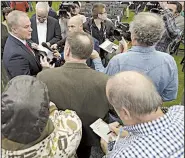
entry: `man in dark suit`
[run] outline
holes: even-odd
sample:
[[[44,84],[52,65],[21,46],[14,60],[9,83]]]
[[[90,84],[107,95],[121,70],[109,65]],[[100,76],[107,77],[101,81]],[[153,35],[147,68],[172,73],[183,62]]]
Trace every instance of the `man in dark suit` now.
[[[8,14],[7,21],[8,26],[10,33],[9,31],[10,34],[6,42],[3,55],[3,63],[9,77],[9,79],[19,75],[27,75],[36,76],[38,72],[42,71],[42,67],[48,67],[46,66],[48,63],[44,65],[42,61],[40,65],[40,63],[38,55],[32,50],[27,41],[31,38],[31,33],[32,29],[31,27],[31,23],[27,14],[21,11],[19,11],[15,10]]]
[[[71,32],[66,39],[66,43],[64,49],[64,58],[66,62],[62,67],[51,69],[53,70],[45,70],[37,75],[37,78],[44,82],[47,86],[49,91],[49,96],[52,102],[54,102],[60,110],[70,109],[76,111],[78,115],[82,121],[83,126],[82,137],[81,143],[77,151],[78,158],[88,158],[90,155],[91,147],[100,147],[99,138],[93,131],[89,126],[95,121],[99,118],[104,118],[108,112],[110,108],[109,104],[106,97],[105,86],[109,76],[91,69],[87,66],[86,61],[90,56],[93,50],[93,39],[88,33],[82,32]]]
[[[10,34],[6,42],[3,55],[3,62],[8,75],[10,79],[16,76],[21,75],[30,75],[34,76],[43,69],[38,59],[36,54],[31,49],[28,45],[27,40],[31,38],[31,33],[32,29],[31,28],[31,24],[29,18],[26,13],[19,11],[13,11],[9,14],[8,15],[7,22],[10,32]]]
[[[49,10],[49,6],[47,2],[38,2],[36,5],[36,15],[32,16],[31,20],[30,18],[31,24],[31,28],[33,29],[30,42],[32,43],[32,48],[38,49],[38,45],[40,44],[41,46],[42,42],[46,42],[49,47],[53,44],[58,42],[61,38],[61,33],[60,26],[58,20],[55,19],[49,16],[48,15]]]

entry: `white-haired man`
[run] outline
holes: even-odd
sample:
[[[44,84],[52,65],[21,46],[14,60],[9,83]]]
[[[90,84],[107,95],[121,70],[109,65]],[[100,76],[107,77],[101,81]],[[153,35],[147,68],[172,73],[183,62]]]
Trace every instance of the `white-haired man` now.
[[[3,58],[3,62],[9,78],[10,79],[16,76],[21,75],[27,75],[36,76],[38,72],[40,72],[42,69],[40,62],[37,57],[37,54],[35,54],[27,42],[31,37],[32,27],[31,29],[31,24],[29,18],[25,12],[15,10],[8,14],[7,19],[7,23],[10,33],[10,34],[6,42],[4,49]]]
[[[55,19],[49,16],[48,15],[49,10],[49,6],[47,2],[38,2],[36,5],[36,15],[32,16],[31,20],[30,18],[31,24],[31,28],[33,29],[31,37],[32,48],[38,49],[38,45],[40,45],[43,43],[41,42],[46,42],[48,46],[50,46],[55,43],[59,41],[61,38],[61,31],[60,26],[58,20]]]
[[[162,100],[155,87],[151,80],[141,74],[137,72],[130,71],[126,71],[117,74],[109,79],[106,86],[106,94],[110,103],[111,103],[123,122],[124,127],[115,127],[120,124],[116,123],[112,124],[112,129],[115,133],[120,132],[124,130],[128,132],[127,136],[125,136],[115,143],[114,149],[108,153],[106,157],[111,158],[155,158],[168,158],[166,157],[180,158],[184,157],[184,106],[177,105],[171,107],[167,110],[165,112],[161,110]],[[106,144],[103,140],[101,141],[104,151],[106,151]]]
[[[107,68],[104,68],[99,57],[98,53],[93,53],[91,57],[95,60],[93,60],[96,70],[103,72],[110,75],[113,75],[121,71],[132,71],[132,70],[144,73],[151,78],[155,85],[157,90],[161,96],[164,101],[170,101],[176,99],[177,95],[178,87],[178,72],[176,63],[173,57],[166,53],[161,52],[155,50],[155,45],[162,36],[165,29],[164,27],[164,23],[161,17],[153,13],[142,12],[135,16],[134,19],[130,25],[130,29],[132,42],[132,47],[127,52],[119,54],[113,57],[108,64]]]

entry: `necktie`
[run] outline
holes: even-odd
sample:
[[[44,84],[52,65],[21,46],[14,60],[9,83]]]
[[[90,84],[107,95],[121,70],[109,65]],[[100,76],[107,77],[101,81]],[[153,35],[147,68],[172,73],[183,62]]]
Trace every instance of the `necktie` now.
[[[26,45],[26,46],[33,55],[35,56],[35,53],[34,52],[28,44],[27,42]]]

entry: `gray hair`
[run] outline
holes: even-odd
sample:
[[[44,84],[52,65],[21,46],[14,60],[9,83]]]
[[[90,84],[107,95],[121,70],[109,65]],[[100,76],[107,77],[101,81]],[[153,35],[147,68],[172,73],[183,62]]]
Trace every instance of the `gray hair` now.
[[[12,27],[14,26],[18,26],[19,24],[19,19],[22,17],[28,17],[26,13],[21,11],[15,10],[11,12],[10,12],[7,17],[7,25],[9,29],[10,32],[12,32]]]
[[[131,36],[134,37],[134,38],[138,43],[139,44],[147,46],[151,46],[158,42],[161,38],[165,30],[165,27],[163,19],[159,16],[153,13],[146,12],[142,12],[140,13],[133,18],[135,19],[131,22],[130,27]]]
[[[67,43],[69,44],[72,56],[73,57],[79,59],[88,59],[92,53],[93,49],[93,40],[91,36],[91,35],[88,34],[84,32],[71,32],[73,33],[69,33],[67,38],[66,39]]]
[[[36,11],[41,8],[41,9],[45,9],[48,13],[49,11],[49,7],[48,2],[37,2],[36,7]]]
[[[107,83],[106,89],[107,95],[109,102],[113,105],[115,109],[119,111],[122,107],[128,110],[133,117],[135,116],[139,116],[151,113],[153,111],[158,110],[156,109],[162,105],[162,99],[158,93],[154,85],[151,80],[147,77],[137,72],[131,71],[126,71],[117,74],[109,79]]]

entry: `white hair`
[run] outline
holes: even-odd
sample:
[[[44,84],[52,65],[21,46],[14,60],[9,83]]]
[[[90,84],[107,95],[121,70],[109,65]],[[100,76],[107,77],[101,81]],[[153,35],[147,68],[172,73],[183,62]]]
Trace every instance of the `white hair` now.
[[[140,44],[142,45],[151,46],[158,42],[161,38],[165,30],[165,25],[163,20],[162,17],[159,16],[153,13],[146,12],[142,12],[140,13],[133,18],[135,19],[131,22],[130,27],[131,36]]]
[[[48,2],[37,2],[36,7],[36,11],[41,8],[47,10],[48,13],[49,11],[49,7]]]
[[[19,19],[22,17],[27,17],[28,18],[27,14],[24,12],[16,10],[13,11],[8,14],[6,21],[7,19],[7,25],[9,29],[10,32],[12,32],[12,27],[15,26],[19,25]]]
[[[121,108],[125,108],[129,111],[132,116],[139,116],[151,113],[152,112],[162,105],[162,99],[157,91],[155,86],[151,80],[146,76],[140,73],[132,71],[125,71],[120,73],[119,73],[112,77],[108,80],[106,88],[107,96],[109,101],[114,107],[116,109],[119,111]]]

